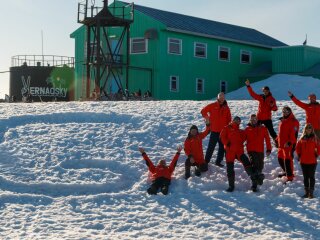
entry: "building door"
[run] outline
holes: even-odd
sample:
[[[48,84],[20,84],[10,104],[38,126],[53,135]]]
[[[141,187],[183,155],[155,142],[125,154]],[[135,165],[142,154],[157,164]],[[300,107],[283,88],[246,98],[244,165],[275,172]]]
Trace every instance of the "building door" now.
[[[220,92],[227,93],[227,82],[226,81],[222,81],[221,79],[220,84]]]

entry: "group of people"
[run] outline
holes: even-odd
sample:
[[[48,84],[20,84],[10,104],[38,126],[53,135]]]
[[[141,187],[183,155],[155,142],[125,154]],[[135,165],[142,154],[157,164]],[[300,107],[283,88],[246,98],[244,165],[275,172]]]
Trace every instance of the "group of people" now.
[[[228,183],[227,193],[234,191],[235,185],[235,178],[234,163],[236,159],[241,162],[252,183],[251,190],[256,193],[258,185],[262,185],[265,177],[263,173],[264,163],[264,157],[270,155],[272,150],[271,139],[272,138],[274,145],[278,150],[278,162],[283,171],[278,177],[285,178],[285,181],[293,181],[294,177],[294,166],[293,161],[295,152],[300,163],[304,179],[305,192],[303,198],[314,198],[313,194],[315,185],[315,173],[317,165],[317,159],[320,154],[320,105],[316,100],[316,94],[309,94],[309,103],[303,103],[294,96],[292,92],[288,91],[288,95],[296,105],[304,109],[306,113],[306,125],[301,136],[298,140],[299,122],[295,117],[290,107],[285,105],[282,109],[282,117],[280,118],[278,135],[274,129],[272,119],[272,111],[278,110],[275,98],[272,95],[268,86],[262,88],[263,94],[257,94],[250,85],[249,79],[245,83],[248,91],[252,98],[259,102],[257,114],[252,114],[245,129],[240,129],[241,118],[238,115],[232,118],[230,109],[223,93],[219,93],[216,101],[204,107],[201,112],[206,124],[205,131],[199,132],[197,125],[192,125],[184,144],[184,151],[186,155],[185,168],[185,178],[188,179],[191,175],[191,167],[194,167],[194,174],[199,177],[202,172],[206,172],[216,146],[218,143],[218,150],[216,159],[214,164],[219,167],[225,167],[222,163],[224,156],[226,160],[226,167]],[[168,191],[172,175],[178,160],[182,147],[178,147],[176,153],[169,166],[166,165],[166,160],[160,160],[156,167],[148,157],[143,148],[139,148],[152,176],[152,184],[148,190],[148,194],[156,194],[161,188],[161,192],[166,195]],[[210,137],[205,156],[204,157],[202,141],[210,132]],[[247,152],[245,154],[244,147],[245,143]]]

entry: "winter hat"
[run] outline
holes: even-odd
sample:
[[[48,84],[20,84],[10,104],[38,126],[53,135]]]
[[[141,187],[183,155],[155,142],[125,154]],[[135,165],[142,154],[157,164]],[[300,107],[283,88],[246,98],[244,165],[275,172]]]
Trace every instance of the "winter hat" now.
[[[316,101],[316,95],[313,93],[311,93],[308,97],[310,101]]]
[[[282,111],[288,111],[290,114],[292,112],[291,108],[288,106],[284,106]]]
[[[198,127],[196,125],[192,125],[190,129],[191,132],[192,129],[196,129],[198,132]]]
[[[233,121],[241,122],[241,118],[239,116],[235,116],[233,119]]]
[[[265,86],[261,89],[264,90],[270,91],[269,87],[267,86]]]

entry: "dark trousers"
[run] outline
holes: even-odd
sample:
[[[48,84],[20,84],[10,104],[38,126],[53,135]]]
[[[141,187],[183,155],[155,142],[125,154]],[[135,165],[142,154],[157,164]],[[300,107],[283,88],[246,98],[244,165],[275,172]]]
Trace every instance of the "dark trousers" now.
[[[207,163],[199,164],[195,163],[191,163],[189,158],[187,158],[185,162],[185,178],[189,178],[190,176],[190,172],[191,166],[195,166],[195,175],[200,176],[201,174],[201,172],[206,172],[208,169],[208,165]]]
[[[253,186],[257,187],[257,184],[255,180],[255,177],[252,165],[250,162],[248,157],[244,154],[242,154],[239,159],[240,161],[243,165],[246,172],[251,178]],[[232,188],[234,188],[235,182],[235,175],[234,166],[234,162],[227,162],[227,174],[229,186]]]
[[[258,173],[262,173],[262,171],[264,167],[264,153],[262,152],[249,152],[248,155],[253,167]]]
[[[266,128],[267,128],[270,135],[274,140],[277,136],[277,135],[273,127],[273,123],[271,119],[267,119],[269,120],[259,120],[258,123],[264,124]]]
[[[152,183],[150,187],[149,187],[147,191],[149,194],[156,195],[159,189],[160,188],[161,188],[161,192],[165,195],[168,193],[169,187],[171,180],[163,177],[158,177],[160,178],[155,179]]]
[[[318,164],[301,164],[302,172],[303,172],[304,182],[304,187],[310,189],[310,190],[314,190],[315,182],[315,173],[317,165]]]
[[[208,164],[210,161],[212,156],[217,143],[218,143],[218,152],[217,156],[216,163],[221,163],[223,160],[224,154],[225,152],[224,147],[220,139],[220,133],[218,132],[211,132],[209,141],[205,157],[205,160]]]
[[[287,177],[293,177],[293,170],[291,166],[292,166],[292,161],[294,160],[286,159],[278,158],[278,160],[279,164],[285,173]]]

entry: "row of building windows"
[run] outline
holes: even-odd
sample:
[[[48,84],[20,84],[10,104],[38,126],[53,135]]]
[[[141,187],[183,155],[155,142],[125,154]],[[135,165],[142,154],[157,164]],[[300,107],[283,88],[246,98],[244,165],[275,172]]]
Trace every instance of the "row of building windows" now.
[[[201,78],[196,78],[195,85],[195,93],[200,94],[204,94],[205,92],[205,80]],[[170,83],[169,87],[171,92],[179,92],[179,77],[177,76],[170,76]],[[226,93],[227,91],[227,82],[225,81],[220,81],[220,92],[222,92]]]
[[[130,49],[130,53],[133,54],[138,54],[147,53],[148,51],[148,40],[143,38],[132,38],[131,40]],[[182,39],[168,38],[168,54],[181,55],[182,55]],[[194,45],[194,57],[203,58],[207,59],[207,43],[195,42]],[[229,47],[219,46],[218,49],[218,59],[221,61],[230,61],[230,58],[231,52]],[[244,50],[240,50],[240,63],[245,64],[250,64],[251,62],[251,51]]]

